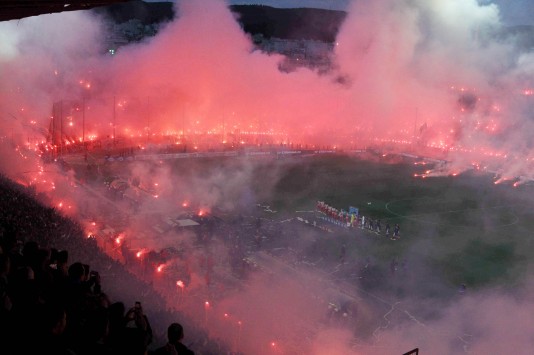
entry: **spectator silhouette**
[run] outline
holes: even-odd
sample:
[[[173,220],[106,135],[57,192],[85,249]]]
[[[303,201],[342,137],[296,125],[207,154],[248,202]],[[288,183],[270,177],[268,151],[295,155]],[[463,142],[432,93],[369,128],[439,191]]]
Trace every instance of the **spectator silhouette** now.
[[[60,283],[64,281],[68,276],[68,268],[69,255],[67,250],[60,250],[62,251],[58,251],[56,258],[56,268],[54,272],[54,277],[55,281]]]
[[[50,302],[50,303],[37,305],[31,308],[31,316],[27,321],[24,327],[19,329],[24,335],[19,338],[18,344],[14,349],[13,354],[46,354],[69,355],[77,354],[71,350],[68,345],[64,334],[67,324],[67,314],[65,309],[60,303]]]
[[[185,346],[182,342],[184,336],[183,327],[178,323],[172,323],[168,328],[167,334],[168,336],[168,343],[164,346],[156,350],[155,355],[194,355],[194,352]]]
[[[8,334],[11,325],[10,312],[13,306],[9,294],[9,287],[8,276],[10,272],[11,263],[8,255],[6,254],[0,253],[0,330],[1,334]]]
[[[120,349],[120,345],[124,336],[125,324],[125,307],[123,302],[116,302],[111,304],[109,308],[109,329],[108,342],[111,348],[116,349]],[[118,350],[114,352],[118,353]]]
[[[109,314],[107,308],[99,307],[92,312],[87,318],[87,322],[84,326],[84,338],[77,351],[77,354],[82,355],[94,355],[92,354],[110,355],[114,353],[107,340],[109,333]]]
[[[152,329],[146,315],[144,315],[140,303],[135,303],[137,304],[126,313],[125,322],[125,326],[123,334],[123,338],[120,351],[129,354],[145,354],[148,346],[152,341]]]
[[[0,315],[4,315],[10,311],[12,306],[10,298],[8,292],[9,289],[8,284],[8,276],[10,272],[11,262],[9,256],[0,252]]]

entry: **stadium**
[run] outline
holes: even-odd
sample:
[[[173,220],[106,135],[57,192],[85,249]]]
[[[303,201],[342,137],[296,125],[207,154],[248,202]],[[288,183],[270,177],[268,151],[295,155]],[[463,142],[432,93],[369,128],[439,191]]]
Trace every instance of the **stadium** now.
[[[197,354],[398,354],[505,353],[528,354],[532,346],[530,309],[532,305],[532,153],[529,112],[532,107],[528,34],[504,28],[497,4],[452,1],[450,9],[422,1],[375,4],[356,1],[340,12],[319,12],[232,5],[212,0],[203,5],[187,1],[164,7],[174,15],[160,15],[156,33],[152,23],[139,27],[152,33],[120,46],[111,51],[102,44],[113,17],[133,10],[114,8],[90,13],[82,3],[64,12],[27,18],[22,8],[8,19],[23,18],[18,27],[11,21],[0,22],[0,35],[10,39],[0,52],[1,91],[2,215],[2,331],[8,338],[1,347],[9,354],[32,353],[36,344],[25,341],[28,335],[42,341],[44,351],[81,354],[107,353],[158,354],[179,343]],[[320,42],[303,23],[302,15],[309,23],[328,27]],[[301,24],[298,39],[280,29],[293,22]],[[179,341],[171,340],[170,323],[184,326]],[[464,26],[452,24],[446,14],[458,16],[468,13]],[[283,26],[271,17],[274,12],[286,21]],[[79,33],[65,32],[69,26],[85,29]],[[287,39],[270,38],[285,32]],[[47,40],[34,30],[41,27]]]

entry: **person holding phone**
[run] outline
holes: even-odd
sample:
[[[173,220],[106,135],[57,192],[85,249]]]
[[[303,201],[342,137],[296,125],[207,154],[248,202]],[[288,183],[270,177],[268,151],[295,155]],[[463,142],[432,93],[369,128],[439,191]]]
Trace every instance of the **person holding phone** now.
[[[127,312],[126,317],[126,336],[129,343],[133,346],[137,343],[136,348],[144,348],[145,350],[152,341],[153,335],[151,326],[147,316],[143,312],[141,302],[137,301],[131,309]]]

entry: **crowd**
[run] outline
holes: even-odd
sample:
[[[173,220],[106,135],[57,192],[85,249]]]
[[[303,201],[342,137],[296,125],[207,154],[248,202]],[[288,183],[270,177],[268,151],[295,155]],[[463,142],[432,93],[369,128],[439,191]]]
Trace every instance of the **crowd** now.
[[[38,202],[36,193],[5,178],[0,176],[0,293],[0,354],[15,354],[179,354],[218,354],[226,352],[223,345],[210,340],[204,332],[179,312],[167,309],[164,299],[147,283],[137,278],[121,264],[99,251],[94,239],[85,237],[83,229],[71,220],[58,214],[56,210]],[[138,290],[140,294],[132,294],[132,290]]]

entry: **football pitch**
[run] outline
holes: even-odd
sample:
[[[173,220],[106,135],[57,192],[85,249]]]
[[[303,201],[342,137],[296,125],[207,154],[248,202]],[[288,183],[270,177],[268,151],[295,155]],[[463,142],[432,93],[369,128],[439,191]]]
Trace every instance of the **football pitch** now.
[[[367,289],[379,290],[397,296],[406,295],[409,289],[418,288],[419,296],[447,298],[456,293],[462,283],[470,290],[519,286],[526,277],[534,253],[531,248],[534,228],[534,203],[531,198],[533,187],[528,185],[495,184],[492,174],[471,171],[455,176],[434,177],[422,179],[413,176],[433,167],[416,165],[414,161],[395,157],[344,155],[317,155],[308,157],[260,158],[214,158],[168,161],[164,164],[170,168],[171,176],[178,180],[176,189],[202,191],[218,196],[214,203],[240,202],[240,209],[253,209],[256,204],[269,205],[277,214],[264,213],[263,218],[281,220],[299,215],[296,211],[313,211],[318,199],[336,208],[348,210],[349,206],[357,207],[362,215],[374,219],[380,219],[382,226],[399,224],[401,238],[394,241],[366,230],[334,228],[334,234],[310,229],[294,231],[296,239],[306,239],[306,243],[287,244],[287,238],[280,240],[281,246],[273,243],[272,247],[285,246],[302,249],[301,253],[311,260],[320,259],[331,267],[338,262],[342,244],[346,245],[346,259],[348,263],[369,264],[368,274],[359,281]],[[121,171],[128,171],[123,164],[109,164],[107,174],[115,175]],[[394,278],[390,277],[392,263],[397,263],[399,271]],[[237,209],[228,213],[238,214]]]
[[[382,220],[382,229],[386,222],[392,226],[397,223],[401,226],[401,239],[393,241],[368,231],[336,232],[337,236],[316,239],[315,245],[309,246],[311,252],[319,250],[333,260],[337,257],[341,243],[347,243],[349,258],[375,260],[376,274],[387,275],[392,262],[410,264],[412,277],[404,281],[396,280],[399,294],[407,292],[404,288],[420,288],[420,296],[446,297],[455,294],[462,283],[469,289],[515,287],[524,280],[532,257],[532,234],[534,223],[530,186],[495,185],[492,175],[468,172],[455,177],[449,176],[420,179],[413,175],[429,168],[415,165],[411,162],[370,161],[346,156],[329,156],[281,161],[280,177],[273,189],[273,204],[278,210],[292,211],[313,209],[317,199],[337,208],[357,207],[364,216]],[[374,286],[368,279],[365,287],[386,289],[384,278],[379,276]],[[259,186],[268,185],[259,179]]]

